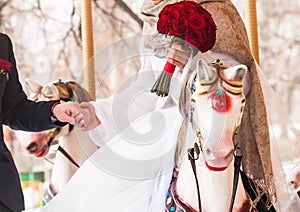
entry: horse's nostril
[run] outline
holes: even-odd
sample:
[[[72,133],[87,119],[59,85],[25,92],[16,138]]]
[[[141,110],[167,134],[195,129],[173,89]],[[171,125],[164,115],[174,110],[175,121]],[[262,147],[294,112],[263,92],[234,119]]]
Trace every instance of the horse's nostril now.
[[[28,145],[26,149],[31,153],[35,152],[38,148],[38,144],[36,142],[32,142],[32,143]]]

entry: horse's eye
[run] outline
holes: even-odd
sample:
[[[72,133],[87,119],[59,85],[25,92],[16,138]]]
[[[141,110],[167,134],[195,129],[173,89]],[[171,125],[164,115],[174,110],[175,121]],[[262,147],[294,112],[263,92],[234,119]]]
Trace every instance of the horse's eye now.
[[[245,102],[245,98],[240,102],[244,103]]]

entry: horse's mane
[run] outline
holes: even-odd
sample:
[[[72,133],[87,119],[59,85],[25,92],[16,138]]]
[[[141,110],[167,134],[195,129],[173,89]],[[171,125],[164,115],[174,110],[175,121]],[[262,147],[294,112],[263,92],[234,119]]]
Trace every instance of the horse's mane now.
[[[71,88],[74,94],[75,101],[81,103],[81,102],[85,102],[92,101],[93,99],[86,89],[85,89],[78,84],[74,81],[66,81],[62,83],[61,82],[57,83],[54,83],[54,84],[57,88],[59,91],[60,95],[63,95],[64,91],[62,91],[66,89],[66,87],[61,85],[65,84]]]
[[[75,93],[75,95],[77,98],[77,102],[82,103],[80,102],[84,102],[93,101],[94,100],[88,92],[88,91],[75,82],[73,81],[69,81],[70,85],[72,89]]]

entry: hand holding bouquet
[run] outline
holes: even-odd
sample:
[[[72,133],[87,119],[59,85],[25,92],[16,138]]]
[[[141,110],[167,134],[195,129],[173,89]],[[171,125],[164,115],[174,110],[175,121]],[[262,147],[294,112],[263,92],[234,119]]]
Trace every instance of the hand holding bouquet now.
[[[210,14],[199,4],[195,2],[191,1],[183,1],[172,4],[167,4],[162,10],[159,15],[159,19],[157,23],[157,28],[158,32],[166,35],[167,36],[172,36],[172,42],[179,42],[184,44],[186,48],[190,48],[193,52],[194,57],[198,52],[198,51],[205,52],[212,48],[215,43],[216,37],[216,26]],[[160,75],[153,86],[150,92],[155,92],[159,96],[167,96],[169,92],[170,82],[176,66],[168,62],[167,62],[162,73]]]

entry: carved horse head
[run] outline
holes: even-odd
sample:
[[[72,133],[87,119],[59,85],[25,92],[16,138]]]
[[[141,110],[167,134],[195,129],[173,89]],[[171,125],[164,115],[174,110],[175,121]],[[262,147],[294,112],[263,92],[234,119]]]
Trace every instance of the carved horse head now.
[[[87,101],[91,101],[92,99],[88,92],[74,81],[70,81],[64,82],[60,80],[49,83],[43,86],[37,82],[30,79],[26,79],[25,82],[31,93],[30,98],[34,101],[47,101],[54,100],[71,101],[82,102]],[[29,143],[25,143],[25,151],[30,154],[33,154],[37,157],[43,157],[48,153],[51,143],[56,140],[59,136],[65,135],[71,132],[74,127],[70,125],[61,128],[57,128],[49,131],[45,131],[41,132],[31,133],[31,140]]]
[[[89,134],[71,125],[68,124],[63,127],[56,128],[51,130],[30,133],[30,137],[29,141],[20,141],[23,147],[27,153],[35,155],[37,157],[42,157],[46,156],[51,146],[56,143],[58,145],[54,145],[56,148],[54,160],[52,161],[54,165],[52,169],[51,181],[52,185],[50,193],[55,194],[61,190],[82,163],[98,148],[94,142],[90,139]],[[91,101],[92,99],[88,92],[74,81],[68,81],[64,82],[60,80],[49,83],[43,86],[33,80],[27,79],[26,82],[28,87],[31,92],[31,99],[35,101],[43,101],[56,100],[82,102]]]
[[[207,64],[202,60],[198,61],[196,71],[192,73],[188,79],[185,91],[183,92],[185,96],[180,97],[186,101],[184,107],[181,103],[181,111],[185,114],[189,114],[189,119],[198,138],[198,146],[200,150],[202,150],[204,160],[208,168],[216,171],[225,169],[232,161],[235,144],[235,138],[237,134],[241,120],[245,103],[245,97],[243,93],[243,89],[242,82],[247,70],[247,67],[243,65],[239,65],[229,68],[218,62]]]
[[[179,133],[178,139],[176,167],[173,181],[170,187],[170,195],[167,199],[167,208],[173,207],[195,211],[201,211],[201,207],[204,211],[228,211],[229,208],[242,208],[244,203],[248,200],[241,183],[238,184],[237,190],[236,201],[230,200],[233,192],[233,168],[232,161],[235,149],[237,151],[238,146],[236,138],[243,113],[243,109],[245,104],[245,97],[243,91],[243,79],[247,71],[247,67],[243,65],[239,65],[229,68],[220,63],[219,61],[207,64],[202,60],[198,60],[196,70],[189,75],[184,83],[181,94],[179,106],[182,114],[185,118]]]

